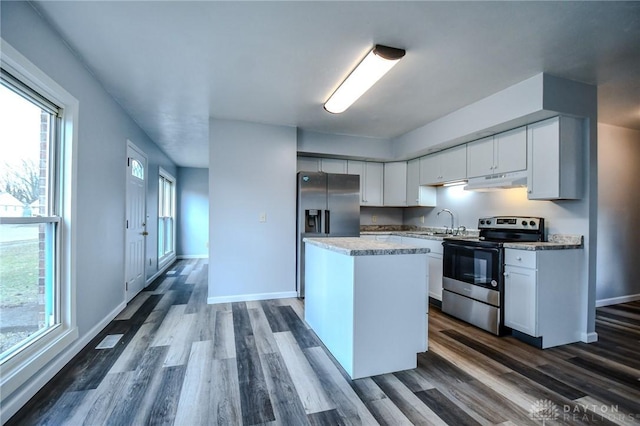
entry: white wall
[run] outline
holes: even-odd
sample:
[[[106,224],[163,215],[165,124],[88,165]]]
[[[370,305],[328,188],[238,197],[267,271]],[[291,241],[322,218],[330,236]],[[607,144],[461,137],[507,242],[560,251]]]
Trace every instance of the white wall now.
[[[209,177],[210,199],[209,303],[295,296],[295,286],[296,144],[296,129],[292,127],[274,126],[244,122],[212,119],[210,123],[210,162]],[[266,223],[258,222],[262,213],[266,213]]]
[[[77,280],[77,324],[80,337],[78,344],[85,345],[125,304],[124,275],[124,247],[126,144],[128,138],[148,154],[148,212],[151,224],[157,223],[157,206],[158,170],[159,166],[174,174],[176,167],[111,97],[104,90],[102,86],[56,33],[42,19],[27,2],[2,2],[1,25],[3,38],[79,101],[77,193],[73,194],[77,203],[77,219],[75,224],[77,239],[77,257],[74,261]],[[147,263],[147,277],[154,274],[157,262],[157,228],[150,225],[147,252],[147,257],[152,259],[152,267]],[[48,363],[55,366],[81,346],[72,348]],[[22,388],[30,390],[38,380],[32,380]],[[11,403],[11,399],[5,400],[3,395],[3,406]]]
[[[176,251],[177,257],[208,257],[209,199],[209,185],[208,168],[191,168],[179,167],[177,171],[177,220]]]
[[[597,300],[599,304],[612,304],[634,299],[640,299],[640,262],[638,262],[638,249],[640,242],[640,192],[637,188],[640,168],[640,131],[602,124],[598,124],[598,160],[599,164],[598,187],[599,192],[598,203],[599,214],[598,223]]]

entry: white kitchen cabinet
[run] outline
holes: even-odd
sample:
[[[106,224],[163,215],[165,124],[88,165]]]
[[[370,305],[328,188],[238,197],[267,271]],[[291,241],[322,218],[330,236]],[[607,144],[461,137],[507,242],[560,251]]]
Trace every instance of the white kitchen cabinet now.
[[[383,190],[384,168],[382,163],[358,161],[349,160],[347,164],[347,174],[360,175],[360,206],[383,206]]]
[[[439,301],[443,300],[442,299],[443,258],[443,250],[442,241],[419,238],[402,237],[402,243],[418,247],[425,247],[430,249],[430,251],[427,255],[428,259],[428,276],[426,281],[428,288],[429,296]]]
[[[320,170],[326,173],[347,174],[348,170],[347,164],[347,160],[331,158],[321,158],[320,166]]]
[[[297,159],[297,170],[299,171],[316,172],[320,171],[320,158],[312,157],[303,157],[299,156]]]
[[[581,296],[580,264],[582,249],[560,250],[545,250],[533,251],[505,248],[504,317],[505,325],[516,331],[538,339],[539,347],[546,348],[580,341]]]
[[[420,158],[420,185],[435,185],[452,181],[466,179],[467,175],[467,146],[464,144]]]
[[[527,166],[527,136],[526,127],[522,127],[510,131],[476,141],[467,144],[467,177],[470,178],[526,170]]]
[[[384,187],[383,191],[384,201],[384,206],[402,207],[407,206],[407,162],[391,162],[384,164]]]
[[[505,325],[528,335],[538,337],[537,322],[536,270],[532,269],[505,265]]]
[[[528,150],[528,199],[535,200],[576,199],[581,198],[582,191],[583,135],[583,120],[571,117],[559,116],[527,126]]]
[[[420,159],[416,158],[407,162],[407,193],[406,198],[407,202],[407,206],[436,206],[436,188],[427,186],[420,185]]]
[[[416,353],[427,351],[428,323],[426,288],[420,282],[426,273],[425,254],[367,255],[348,255],[306,243],[306,284],[304,318],[306,322],[352,379],[372,376],[416,368],[417,358]]]

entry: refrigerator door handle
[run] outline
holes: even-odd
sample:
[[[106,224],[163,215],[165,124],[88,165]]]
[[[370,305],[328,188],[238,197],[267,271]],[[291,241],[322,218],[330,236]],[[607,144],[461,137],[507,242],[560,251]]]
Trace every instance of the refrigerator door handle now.
[[[325,232],[326,234],[330,234],[330,210],[325,210]]]

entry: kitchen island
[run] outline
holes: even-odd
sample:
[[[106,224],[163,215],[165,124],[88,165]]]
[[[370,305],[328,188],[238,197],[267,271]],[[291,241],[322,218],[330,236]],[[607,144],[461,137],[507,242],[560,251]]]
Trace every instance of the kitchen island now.
[[[427,351],[428,290],[425,284],[428,248],[420,248],[406,245],[355,238],[305,238],[305,256],[306,271],[305,320],[349,375],[353,379],[415,368],[417,364],[417,353]]]

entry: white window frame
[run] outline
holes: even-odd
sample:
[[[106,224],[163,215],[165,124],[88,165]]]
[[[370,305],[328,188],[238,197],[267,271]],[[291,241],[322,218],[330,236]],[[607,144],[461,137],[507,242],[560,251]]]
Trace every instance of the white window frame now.
[[[158,187],[158,256],[158,268],[160,269],[172,261],[176,258],[176,227],[177,220],[176,209],[177,183],[176,178],[161,167],[159,169],[159,180],[162,178],[170,182],[173,187],[171,205],[172,215],[171,217],[173,222],[172,229],[172,250],[161,255],[160,254],[160,220],[164,217],[160,215],[160,202],[163,198],[163,188]]]
[[[77,150],[79,101],[38,68],[3,39],[0,38],[1,66],[24,84],[60,107],[61,114],[58,145],[59,158],[51,167],[59,167],[58,173],[59,197],[56,201],[59,205],[58,234],[59,242],[56,265],[59,279],[59,294],[60,324],[44,333],[2,364],[2,374],[0,378],[0,393],[4,402],[9,397],[17,399],[26,398],[25,391],[18,395],[13,395],[21,386],[34,377],[78,338],[78,331],[76,323],[76,231],[74,226],[76,215],[75,195],[77,187]],[[2,219],[2,223],[17,222],[26,223],[37,218]],[[2,423],[7,420],[4,416],[6,412],[3,407]]]

